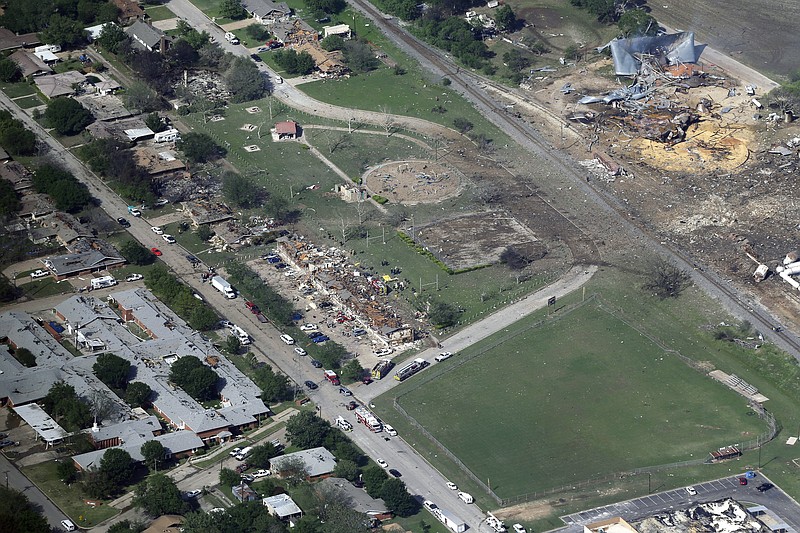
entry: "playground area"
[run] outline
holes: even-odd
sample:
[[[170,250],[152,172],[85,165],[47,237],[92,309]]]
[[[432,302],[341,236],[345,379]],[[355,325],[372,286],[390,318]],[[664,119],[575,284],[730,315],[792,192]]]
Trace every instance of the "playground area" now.
[[[463,181],[458,171],[442,164],[430,161],[420,160],[396,161],[383,164],[376,167],[367,172],[363,177],[364,184],[373,195],[379,195],[387,198],[390,202],[405,205],[413,205],[423,203],[434,203],[459,194]]]

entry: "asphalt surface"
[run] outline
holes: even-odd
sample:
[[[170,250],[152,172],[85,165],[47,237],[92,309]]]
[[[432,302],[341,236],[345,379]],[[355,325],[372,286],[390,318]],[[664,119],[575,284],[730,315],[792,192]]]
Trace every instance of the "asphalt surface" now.
[[[746,505],[751,503],[765,506],[796,530],[800,531],[800,505],[777,486],[764,492],[759,492],[756,487],[769,480],[761,474],[750,480],[746,486],[740,486],[738,479],[739,475],[710,481],[693,486],[698,495],[690,495],[685,488],[676,489],[652,494],[647,496],[572,514],[562,517],[567,526],[563,531],[571,533],[583,532],[583,525],[619,516],[628,521],[638,520],[657,513],[679,509],[683,509],[695,504],[714,501],[726,498],[731,498]]]

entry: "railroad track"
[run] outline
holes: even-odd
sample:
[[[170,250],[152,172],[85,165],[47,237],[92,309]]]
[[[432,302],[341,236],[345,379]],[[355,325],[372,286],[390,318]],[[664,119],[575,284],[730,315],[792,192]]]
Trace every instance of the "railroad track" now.
[[[670,257],[680,267],[689,271],[694,279],[710,286],[716,294],[728,300],[729,311],[747,318],[760,332],[800,361],[800,341],[792,334],[785,331],[775,331],[776,321],[766,312],[743,300],[739,292],[719,280],[716,276],[696,267],[697,262],[687,254],[656,238],[639,225],[635,224],[624,210],[612,199],[607,198],[604,192],[583,181],[585,171],[580,170],[560,157],[553,156],[554,148],[544,141],[532,127],[515,119],[507,113],[505,107],[495,102],[479,89],[481,85],[490,86],[495,90],[508,91],[495,84],[454,65],[445,54],[422,43],[392,22],[371,4],[363,0],[348,1],[367,15],[392,38],[414,51],[446,76],[457,82],[466,95],[480,108],[494,115],[487,118],[506,131],[512,130],[522,136],[536,154],[549,162],[596,198],[600,204],[621,219],[630,230],[645,237],[654,250]],[[599,251],[593,241],[575,223],[560,212],[556,211],[581,233],[583,250],[572,250],[576,261],[592,258],[594,263],[600,263]]]

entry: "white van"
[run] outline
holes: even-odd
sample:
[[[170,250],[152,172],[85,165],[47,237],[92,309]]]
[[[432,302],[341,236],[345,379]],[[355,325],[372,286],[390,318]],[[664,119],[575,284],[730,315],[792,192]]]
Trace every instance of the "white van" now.
[[[281,340],[288,345],[292,345],[296,342],[295,341],[292,337],[287,334],[282,334],[280,337]]]
[[[71,520],[62,520],[61,522],[61,526],[68,532],[74,531],[76,530],[76,526],[74,524]]]
[[[353,430],[353,426],[341,416],[339,416],[336,420],[336,425],[341,429],[345,431],[351,431]]]
[[[474,502],[474,498],[469,494],[464,492],[458,492],[458,496],[463,502],[467,504],[471,504]]]

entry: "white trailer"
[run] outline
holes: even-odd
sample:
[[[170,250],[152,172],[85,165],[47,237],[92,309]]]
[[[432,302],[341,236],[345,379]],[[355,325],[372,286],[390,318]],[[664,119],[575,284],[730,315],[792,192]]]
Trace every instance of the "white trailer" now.
[[[232,286],[223,278],[220,276],[214,276],[211,281],[212,286],[223,294],[227,298],[231,299],[236,298],[236,293]]]
[[[112,276],[108,275],[110,276],[105,276],[91,279],[90,283],[92,289],[98,289],[113,286],[117,284],[117,280]]]
[[[179,139],[180,133],[176,128],[172,128],[165,131],[159,132],[154,135],[154,142],[158,143],[173,142]]]
[[[450,530],[456,533],[462,533],[467,530],[467,526],[465,522],[452,513],[441,508],[437,508],[432,511],[432,514]]]

